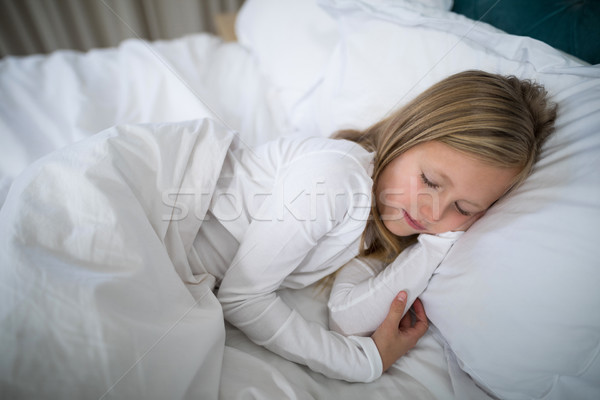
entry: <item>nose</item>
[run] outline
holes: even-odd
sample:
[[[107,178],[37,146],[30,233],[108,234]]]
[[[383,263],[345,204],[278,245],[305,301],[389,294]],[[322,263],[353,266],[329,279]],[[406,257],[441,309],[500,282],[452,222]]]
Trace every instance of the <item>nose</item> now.
[[[419,194],[419,217],[424,220],[430,223],[434,223],[439,222],[442,218],[446,207],[443,202],[443,200],[439,193],[435,192],[427,192]]]
[[[430,205],[422,205],[419,213],[422,219],[430,223],[434,223],[439,221],[440,219],[439,212],[436,210]]]

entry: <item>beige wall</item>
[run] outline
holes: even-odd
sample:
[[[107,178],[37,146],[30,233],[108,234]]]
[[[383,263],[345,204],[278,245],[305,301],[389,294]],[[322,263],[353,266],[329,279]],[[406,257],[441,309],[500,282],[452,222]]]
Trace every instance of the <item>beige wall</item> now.
[[[21,55],[36,53],[46,53],[58,49],[86,50],[91,48],[115,46],[124,39],[137,37],[151,40],[176,38],[189,33],[204,31],[216,33],[215,16],[221,13],[234,12],[238,10],[244,0],[0,0],[0,57],[8,54]]]

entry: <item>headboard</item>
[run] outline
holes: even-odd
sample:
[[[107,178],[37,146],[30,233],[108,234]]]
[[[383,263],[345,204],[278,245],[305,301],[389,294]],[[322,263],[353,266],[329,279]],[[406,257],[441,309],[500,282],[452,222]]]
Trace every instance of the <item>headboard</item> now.
[[[508,33],[535,38],[592,64],[600,64],[600,1],[596,0],[460,0],[454,0],[453,11],[475,20],[479,20],[490,24]]]

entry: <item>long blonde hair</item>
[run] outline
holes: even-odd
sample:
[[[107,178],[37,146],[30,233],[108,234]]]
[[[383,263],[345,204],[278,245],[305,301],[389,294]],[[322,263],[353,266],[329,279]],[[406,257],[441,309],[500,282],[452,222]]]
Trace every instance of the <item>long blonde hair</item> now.
[[[410,102],[384,119],[362,131],[354,130],[343,130],[337,132],[331,137],[355,141],[369,151],[375,152],[371,214],[361,238],[360,255],[374,257],[387,262],[391,261],[405,248],[416,241],[416,236],[402,237],[395,236],[384,226],[375,202],[375,192],[380,174],[391,161],[412,147],[433,140],[437,140],[459,151],[467,153],[490,165],[505,168],[518,168],[520,172],[515,179],[512,189],[521,184],[530,173],[540,153],[542,145],[554,128],[557,106],[548,100],[546,90],[540,85],[528,80],[521,80],[513,76],[505,76],[472,70],[453,75],[432,86]]]

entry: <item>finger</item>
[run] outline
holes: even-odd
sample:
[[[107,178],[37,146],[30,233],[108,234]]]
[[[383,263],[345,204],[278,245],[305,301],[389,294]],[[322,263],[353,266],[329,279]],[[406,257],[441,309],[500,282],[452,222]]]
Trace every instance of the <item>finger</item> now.
[[[396,327],[400,325],[406,304],[407,296],[406,292],[402,291],[395,297],[390,306],[390,308],[384,322],[389,323]]]
[[[426,315],[424,307],[421,301],[417,298],[414,303],[413,302],[412,308],[415,314],[417,320],[422,320],[427,321],[427,315]]]
[[[399,326],[400,329],[403,330],[410,328],[412,325],[412,317],[410,313],[406,313],[402,319],[401,320]]]
[[[415,345],[420,338],[427,332],[428,326],[427,322],[421,321],[417,321],[414,326],[400,331],[400,332],[408,341],[412,343],[411,347]]]
[[[414,326],[410,328],[407,332],[414,338],[418,339],[424,335],[427,332],[428,328],[428,323],[425,321],[417,321]]]
[[[427,319],[425,314],[424,309],[418,299],[416,299],[415,302],[403,318],[401,322],[401,327],[411,327],[416,323],[418,319]]]
[[[413,327],[414,333],[420,337],[424,335],[428,328],[428,320],[422,302],[418,299],[416,299],[412,307],[415,313],[416,321]]]

